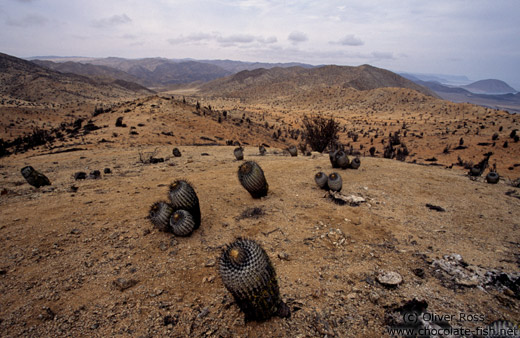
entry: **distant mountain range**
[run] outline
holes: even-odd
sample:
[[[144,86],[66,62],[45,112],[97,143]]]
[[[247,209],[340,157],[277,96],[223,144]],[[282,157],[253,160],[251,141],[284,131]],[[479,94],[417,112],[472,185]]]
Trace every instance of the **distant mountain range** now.
[[[101,80],[70,73],[62,73],[10,55],[0,53],[0,97],[4,100],[19,100],[29,102],[54,103],[77,101],[103,101],[118,98],[153,94],[151,90],[135,83],[120,79],[108,78]]]
[[[443,99],[460,103],[466,102],[495,109],[501,109],[516,113],[520,113],[520,92],[513,91],[517,93],[510,92],[503,94],[479,94],[468,90],[467,88],[480,88],[480,91],[486,91],[490,92],[498,90],[495,88],[512,88],[502,81],[496,80],[488,80],[478,81],[469,85],[457,87],[449,86],[433,81],[427,81],[415,80],[416,83],[430,89]]]
[[[265,63],[224,60],[203,60],[181,59],[150,58],[136,59],[128,59],[113,57],[106,58],[64,57],[52,57],[29,58],[34,62],[54,70],[62,72],[68,72],[91,77],[108,76],[127,81],[132,81],[151,88],[198,82],[207,82],[245,70],[251,70],[259,68],[289,67],[298,66],[305,68],[310,68],[314,66],[298,63]]]
[[[499,95],[502,94],[516,93],[518,91],[503,81],[495,79],[488,79],[471,82],[467,77],[463,76],[435,75],[414,74],[404,73],[398,73],[402,76],[410,80],[423,85],[430,82],[432,87],[436,84],[451,88],[462,88],[472,93],[477,94]]]
[[[482,80],[474,82],[468,85],[463,86],[461,87],[473,93],[478,94],[486,94],[495,95],[515,93],[518,91],[516,90],[503,81],[494,79],[485,79],[487,80]]]
[[[520,111],[519,95],[515,94],[516,90],[503,81],[493,79],[483,80],[472,83],[464,76],[396,73],[368,65],[356,67],[330,65],[326,66],[315,66],[299,63],[265,63],[224,60],[201,60],[156,58],[128,59],[115,57],[101,58],[77,57],[60,57],[51,56],[30,58],[33,63],[55,73],[50,77],[55,77],[59,74],[95,85],[109,85],[123,87],[132,91],[144,91],[145,87],[160,90],[189,83],[198,85],[203,93],[210,95],[249,96],[260,91],[274,95],[312,88],[321,88],[329,86],[336,86],[366,90],[384,87],[394,87],[412,89],[426,95],[439,97],[456,102],[469,102],[493,108]]]

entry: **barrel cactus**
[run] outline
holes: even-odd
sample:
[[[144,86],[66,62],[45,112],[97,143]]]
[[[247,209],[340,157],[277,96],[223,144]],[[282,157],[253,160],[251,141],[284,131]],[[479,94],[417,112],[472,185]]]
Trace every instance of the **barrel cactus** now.
[[[233,296],[240,309],[244,312],[246,320],[264,321],[275,315],[282,317],[290,317],[290,310],[286,304],[281,300],[278,283],[275,270],[269,258],[264,250],[259,244],[252,240],[243,238],[238,238],[232,243],[226,246],[221,255],[219,262],[219,273],[226,288]]]
[[[243,163],[239,166],[238,173],[238,177],[240,182],[245,189],[250,193],[253,198],[258,198],[266,196],[268,191],[268,185],[264,173],[262,169],[256,162],[252,161],[248,161]]]

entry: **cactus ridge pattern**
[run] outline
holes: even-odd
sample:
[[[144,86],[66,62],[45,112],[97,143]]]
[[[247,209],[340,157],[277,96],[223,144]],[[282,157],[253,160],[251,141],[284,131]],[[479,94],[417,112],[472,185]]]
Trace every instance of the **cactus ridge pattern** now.
[[[253,161],[248,161],[243,163],[239,166],[238,175],[239,180],[243,187],[250,193],[253,198],[259,198],[267,195],[268,189],[268,185],[263,171],[257,163]]]
[[[278,315],[284,317],[288,317],[290,312],[286,304],[281,301],[278,284],[274,268],[265,252],[255,241],[243,238],[239,238],[227,246],[222,253],[219,264],[219,273],[226,288],[230,291],[239,307],[244,313],[247,320],[255,320],[260,321],[268,319],[274,315]]]
[[[22,176],[25,178],[28,183],[37,188],[47,185],[51,185],[51,183],[49,179],[43,174],[34,169],[32,166],[27,166],[23,168],[22,167],[21,172]]]
[[[342,181],[341,176],[337,173],[333,172],[335,173],[331,173],[328,178],[328,185],[330,189],[330,190],[339,192],[342,188]]]
[[[169,191],[169,196],[172,206],[174,210],[180,210],[180,209],[188,211],[193,217],[195,224],[195,229],[199,228],[201,221],[201,216],[199,200],[197,195],[190,183],[184,180],[177,180],[170,184]]]
[[[153,203],[150,209],[149,214],[149,218],[153,225],[160,230],[165,232],[169,231],[169,227],[170,217],[173,211],[173,209],[169,203],[161,201]]]
[[[195,228],[195,222],[192,215],[188,211],[180,209],[175,211],[171,216],[169,222],[170,227],[172,232],[177,236],[187,236],[191,234]]]
[[[325,173],[321,172],[318,172],[315,176],[315,181],[320,188],[323,189],[328,189],[328,177]]]

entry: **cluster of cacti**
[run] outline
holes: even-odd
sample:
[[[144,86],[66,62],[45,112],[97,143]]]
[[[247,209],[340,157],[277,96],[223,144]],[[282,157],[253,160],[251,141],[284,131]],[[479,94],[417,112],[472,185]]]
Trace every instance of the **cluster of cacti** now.
[[[350,161],[349,158],[346,153],[342,150],[336,150],[329,152],[329,157],[332,167],[334,168],[349,169],[347,168],[354,169],[358,169],[360,166],[360,159],[357,157]]]
[[[268,184],[265,177],[264,173],[262,169],[256,162],[252,161],[246,161],[239,166],[238,173],[238,178],[242,186],[250,193],[253,198],[260,198],[266,196],[268,191]]]
[[[238,238],[232,243],[226,246],[221,255],[219,262],[219,273],[226,288],[233,296],[237,304],[244,313],[246,320],[255,320],[260,321],[268,319],[275,315],[282,317],[290,317],[290,310],[285,303],[281,300],[278,283],[275,270],[268,256],[261,246],[252,240],[242,238]]]
[[[22,167],[21,172],[22,176],[25,178],[28,183],[37,188],[47,185],[51,185],[51,183],[49,179],[43,174],[37,171],[31,166],[27,166],[23,168]]]
[[[192,186],[185,180],[175,180],[169,187],[169,202],[162,201],[156,202],[152,205],[149,211],[149,218],[153,225],[160,230],[166,232],[171,232],[178,236],[188,236],[200,226],[201,220],[200,204],[196,193]]]
[[[316,183],[321,189],[335,191],[339,192],[342,188],[342,179],[340,175],[335,172],[331,173],[328,177],[325,173],[321,172],[318,172],[315,176],[315,181]]]

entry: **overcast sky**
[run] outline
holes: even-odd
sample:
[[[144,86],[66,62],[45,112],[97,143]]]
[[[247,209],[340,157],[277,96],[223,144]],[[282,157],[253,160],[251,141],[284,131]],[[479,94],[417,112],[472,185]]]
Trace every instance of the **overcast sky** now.
[[[360,65],[365,63],[396,71],[466,75],[472,80],[491,78],[501,79],[520,90],[520,0],[401,0],[397,1],[369,0],[344,1],[250,0],[147,0],[0,0],[0,52],[20,57],[48,55],[140,58],[145,57],[212,59],[270,62],[300,62],[314,64]]]

